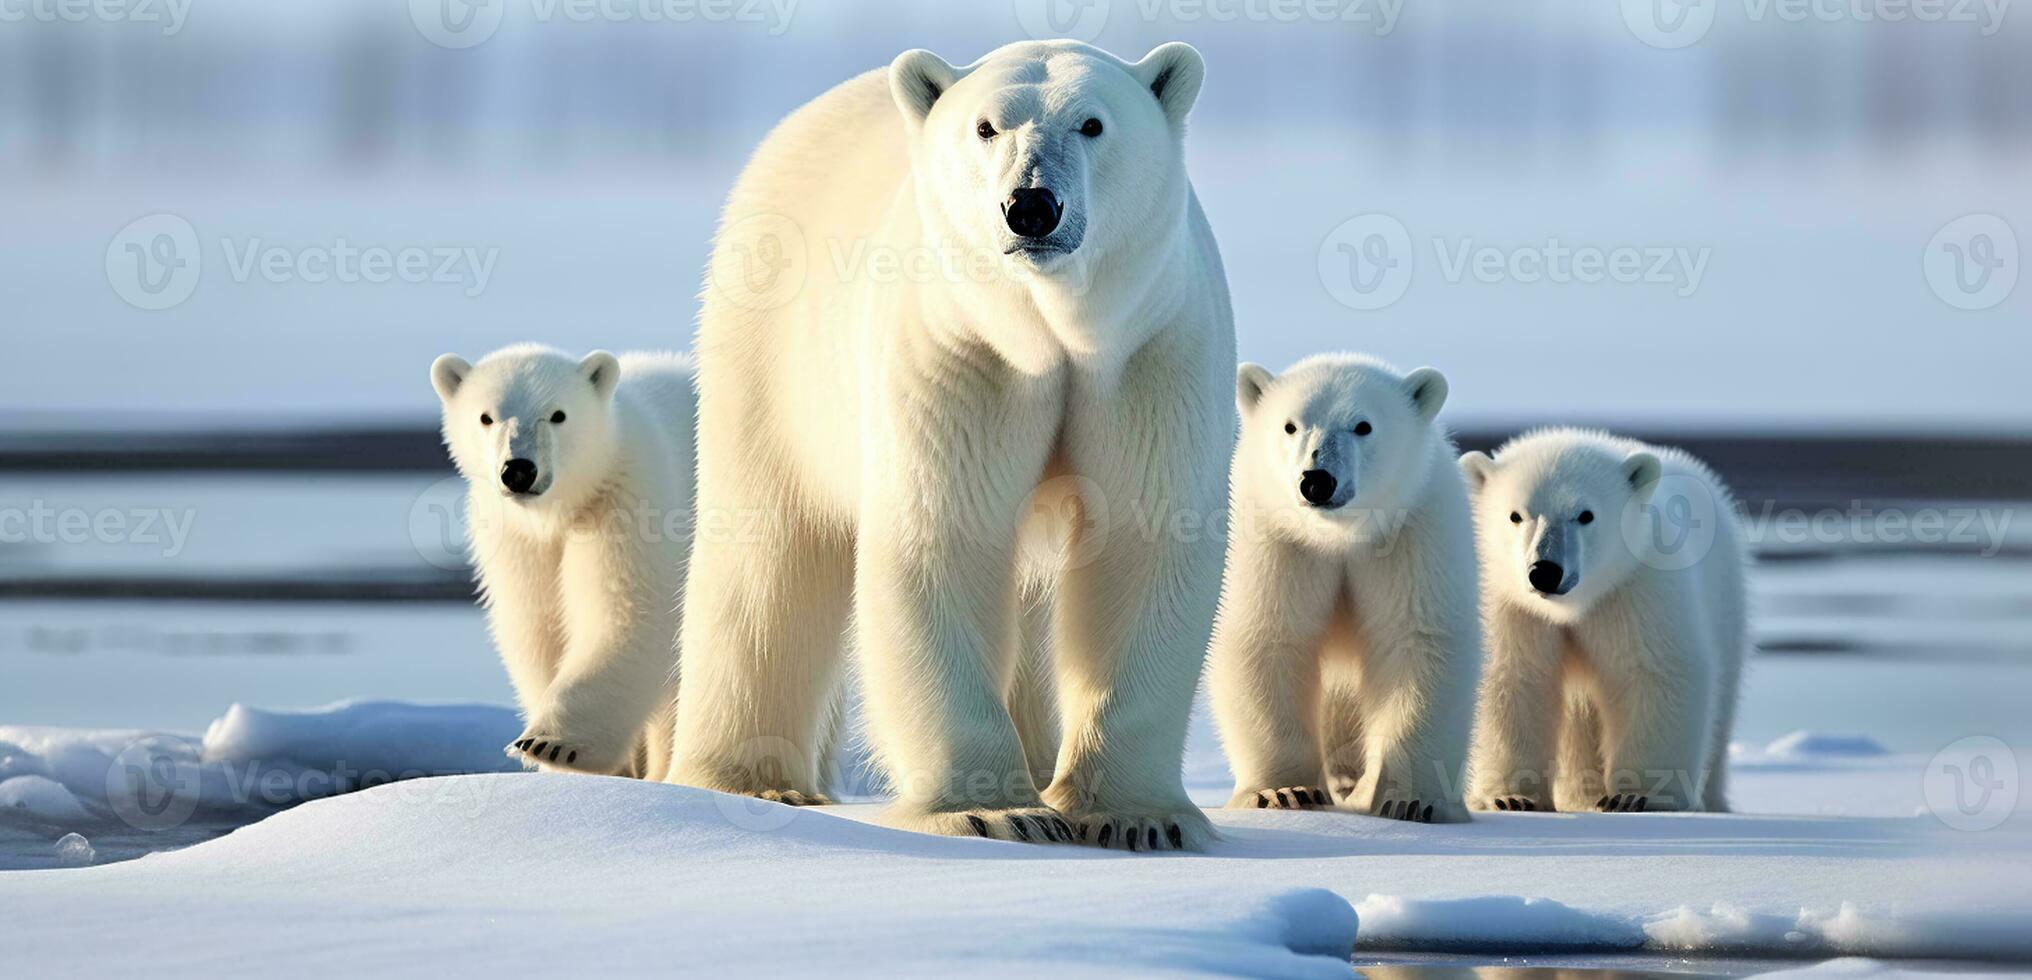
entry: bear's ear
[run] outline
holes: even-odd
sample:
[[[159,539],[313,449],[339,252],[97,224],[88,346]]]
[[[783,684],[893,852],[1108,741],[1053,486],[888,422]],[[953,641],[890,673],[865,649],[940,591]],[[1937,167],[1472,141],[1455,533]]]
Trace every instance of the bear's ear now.
[[[1468,451],[1459,458],[1459,466],[1471,490],[1478,491],[1484,487],[1493,473],[1496,465],[1495,461],[1489,454],[1479,451]]]
[[[1404,380],[1404,388],[1415,409],[1428,422],[1435,418],[1446,401],[1449,391],[1448,382],[1440,372],[1430,367],[1422,367],[1409,373]]]
[[[430,372],[432,384],[442,401],[449,402],[472,370],[471,364],[464,359],[454,354],[447,353],[440,356],[433,362]]]
[[[620,379],[621,367],[615,355],[603,350],[596,350],[585,357],[580,363],[580,372],[592,385],[597,393],[603,398],[611,396]]]
[[[1636,502],[1641,503],[1648,502],[1662,474],[1662,465],[1658,458],[1650,452],[1639,451],[1631,454],[1622,462],[1622,472],[1633,490]]]
[[[1174,128],[1182,126],[1197,97],[1204,79],[1204,62],[1199,52],[1189,44],[1174,41],[1163,44],[1149,52],[1142,60],[1130,66],[1131,72],[1156,98]]]
[[[1253,363],[1242,363],[1237,370],[1237,405],[1241,412],[1246,415],[1258,404],[1263,394],[1274,379],[1274,375],[1264,367]]]
[[[913,49],[897,56],[889,67],[889,83],[892,96],[907,124],[914,131],[922,123],[940,97],[961,78],[961,71],[928,50]]]

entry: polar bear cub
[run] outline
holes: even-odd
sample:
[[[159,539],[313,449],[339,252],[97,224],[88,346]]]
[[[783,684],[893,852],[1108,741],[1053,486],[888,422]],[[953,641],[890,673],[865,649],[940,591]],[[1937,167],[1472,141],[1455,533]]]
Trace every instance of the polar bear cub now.
[[[1745,579],[1746,553],[1729,491],[1709,468],[1686,453],[1596,432],[1555,428],[1518,437],[1491,456],[1472,451],[1460,459],[1474,496],[1483,577],[1489,664],[1483,687],[1470,797],[1475,809],[1724,811],[1727,750],[1737,699],[1738,679],[1750,644]]]
[[[579,360],[536,344],[504,348],[473,364],[448,353],[431,365],[431,380],[443,404],[443,436],[455,464],[468,483],[468,520],[474,558],[492,633],[528,726],[507,751],[538,768],[661,778],[669,767],[676,688],[677,609],[692,537],[694,386],[690,360],[675,354],[594,352]]]
[[[1238,784],[1229,807],[1312,807],[1335,800],[1360,812],[1423,822],[1467,820],[1461,796],[1481,657],[1475,558],[1467,496],[1447,431],[1435,419],[1449,392],[1443,375],[1427,367],[1405,374],[1365,356],[1330,354],[1306,359],[1279,378],[1250,363],[1237,372],[1242,433],[1231,471],[1232,517],[1225,581],[1209,660],[1211,701]]]

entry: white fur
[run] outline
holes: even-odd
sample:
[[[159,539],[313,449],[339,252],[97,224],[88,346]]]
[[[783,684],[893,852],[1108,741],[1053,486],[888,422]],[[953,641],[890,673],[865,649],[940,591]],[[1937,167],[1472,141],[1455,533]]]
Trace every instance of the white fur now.
[[[1705,465],[1681,451],[1588,431],[1554,428],[1517,437],[1494,456],[1469,452],[1460,461],[1474,493],[1483,578],[1489,663],[1481,700],[1469,804],[1478,809],[1495,808],[1496,800],[1524,800],[1534,809],[1591,810],[1606,796],[1636,794],[1648,810],[1724,810],[1727,751],[1741,670],[1750,645],[1745,578],[1747,556],[1729,491]],[[1709,527],[1700,531],[1706,553],[1685,569],[1655,548],[1655,491],[1690,497]],[[1526,576],[1535,559],[1560,554],[1572,590],[1556,597],[1536,593]],[[1577,518],[1584,509],[1595,517],[1583,526]]]
[[[920,50],[836,87],[786,119],[758,150],[728,200],[701,315],[700,533],[683,625],[686,655],[674,781],[746,794],[816,793],[820,735],[850,612],[858,630],[869,734],[897,795],[892,824],[941,834],[1046,835],[1061,817],[1116,845],[1179,833],[1190,848],[1210,833],[1182,790],[1180,764],[1187,717],[1219,587],[1221,466],[1231,444],[1232,321],[1223,268],[1183,168],[1183,123],[1202,70],[1190,47],[1168,44],[1134,65],[1074,41],[1011,44],[962,69]],[[1042,186],[1060,196],[1071,255],[1009,255],[1001,208],[1014,188]],[[1053,542],[1043,563],[1018,540],[1026,525]],[[1038,669],[1019,669],[1019,647],[1037,656],[1056,650]],[[1088,118],[1105,127],[1097,138],[1078,133]],[[998,136],[976,135],[985,117]]]
[[[1367,813],[1437,821],[1466,820],[1461,796],[1481,657],[1474,550],[1467,498],[1448,434],[1434,418],[1446,396],[1445,380],[1430,368],[1404,374],[1370,358],[1342,354],[1311,357],[1276,379],[1255,365],[1243,365],[1237,381],[1243,433],[1231,468],[1232,517],[1226,578],[1208,667],[1213,706],[1237,783],[1230,807],[1308,805],[1330,789],[1343,804]],[[1307,505],[1299,491],[1302,472],[1332,471],[1343,499],[1330,509]]]
[[[443,434],[453,460],[469,484],[468,515],[474,558],[494,639],[514,686],[528,727],[508,751],[542,767],[660,778],[668,771],[676,687],[677,604],[692,537],[694,389],[691,361],[675,354],[593,354],[581,360],[536,345],[520,345],[498,351],[471,365],[451,354],[437,359],[431,375],[444,407]],[[506,460],[520,457],[537,463],[539,495],[511,495],[500,478]],[[514,747],[533,738],[529,752]]]

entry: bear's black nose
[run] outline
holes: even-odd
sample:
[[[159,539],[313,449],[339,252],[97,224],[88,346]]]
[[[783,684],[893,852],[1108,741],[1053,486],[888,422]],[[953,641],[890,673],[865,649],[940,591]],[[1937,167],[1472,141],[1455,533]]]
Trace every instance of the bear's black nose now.
[[[535,462],[527,459],[516,458],[508,460],[504,465],[501,474],[501,481],[504,487],[512,493],[527,494],[535,484],[538,472]]]
[[[1063,208],[1052,192],[1043,188],[1020,188],[1015,190],[1003,207],[1006,224],[1012,233],[1025,238],[1039,238],[1050,234],[1058,225]]]
[[[1560,565],[1554,562],[1541,560],[1533,563],[1528,570],[1528,581],[1534,590],[1544,595],[1563,595],[1568,590],[1563,586],[1564,570]]]
[[[1322,507],[1326,506],[1332,501],[1338,482],[1332,474],[1324,470],[1315,469],[1302,472],[1299,491],[1303,499],[1309,504]]]

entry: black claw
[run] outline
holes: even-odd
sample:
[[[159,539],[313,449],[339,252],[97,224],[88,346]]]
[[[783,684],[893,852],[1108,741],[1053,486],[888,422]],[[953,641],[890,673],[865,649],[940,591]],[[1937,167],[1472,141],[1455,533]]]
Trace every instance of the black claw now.
[[[1267,791],[1259,791],[1256,797],[1256,808],[1267,808],[1269,804]]]
[[[1159,849],[1159,834],[1158,829],[1154,826],[1147,828],[1147,849],[1154,851]]]
[[[1078,840],[1085,841],[1089,839],[1091,825],[1087,822],[1083,821],[1078,827]]]
[[[1020,840],[1027,842],[1033,840],[1022,816],[1010,816],[1008,822]]]
[[[1323,789],[1314,789],[1315,803],[1322,805],[1328,805],[1331,801],[1328,792]]]
[[[526,751],[530,743],[531,739],[521,739],[514,743],[515,747],[518,751]]]
[[[1173,848],[1183,850],[1183,839],[1182,830],[1180,826],[1176,824],[1170,824],[1167,829],[1167,836]]]
[[[1632,807],[1633,812],[1640,812],[1644,810],[1648,801],[1648,796],[1639,796]]]
[[[575,764],[578,753],[578,750],[572,750],[568,755],[566,760],[567,764]]]
[[[1061,818],[1053,818],[1056,826],[1060,833],[1062,841],[1071,842],[1077,839],[1070,823]]]
[[[1281,789],[1276,791],[1277,798],[1281,806],[1285,808],[1295,808],[1297,804],[1290,791],[1285,789]]]
[[[1615,794],[1610,797],[1609,806],[1612,811],[1620,811],[1624,806],[1624,797],[1620,794]]]
[[[555,762],[557,759],[562,749],[562,745],[551,745],[549,756],[549,761]]]
[[[1097,843],[1100,846],[1105,847],[1109,846],[1113,836],[1114,830],[1112,823],[1104,823],[1098,832]]]
[[[1428,803],[1423,809],[1420,821],[1428,824],[1432,822],[1434,811],[1434,806]]]
[[[1609,798],[1605,795],[1598,799],[1597,803],[1595,804],[1597,809],[1607,809]]]
[[[980,817],[969,813],[966,818],[977,836],[985,838],[991,837],[987,823]]]
[[[1504,798],[1497,798],[1494,802],[1497,809],[1503,811],[1508,811],[1510,808],[1508,800]]]

